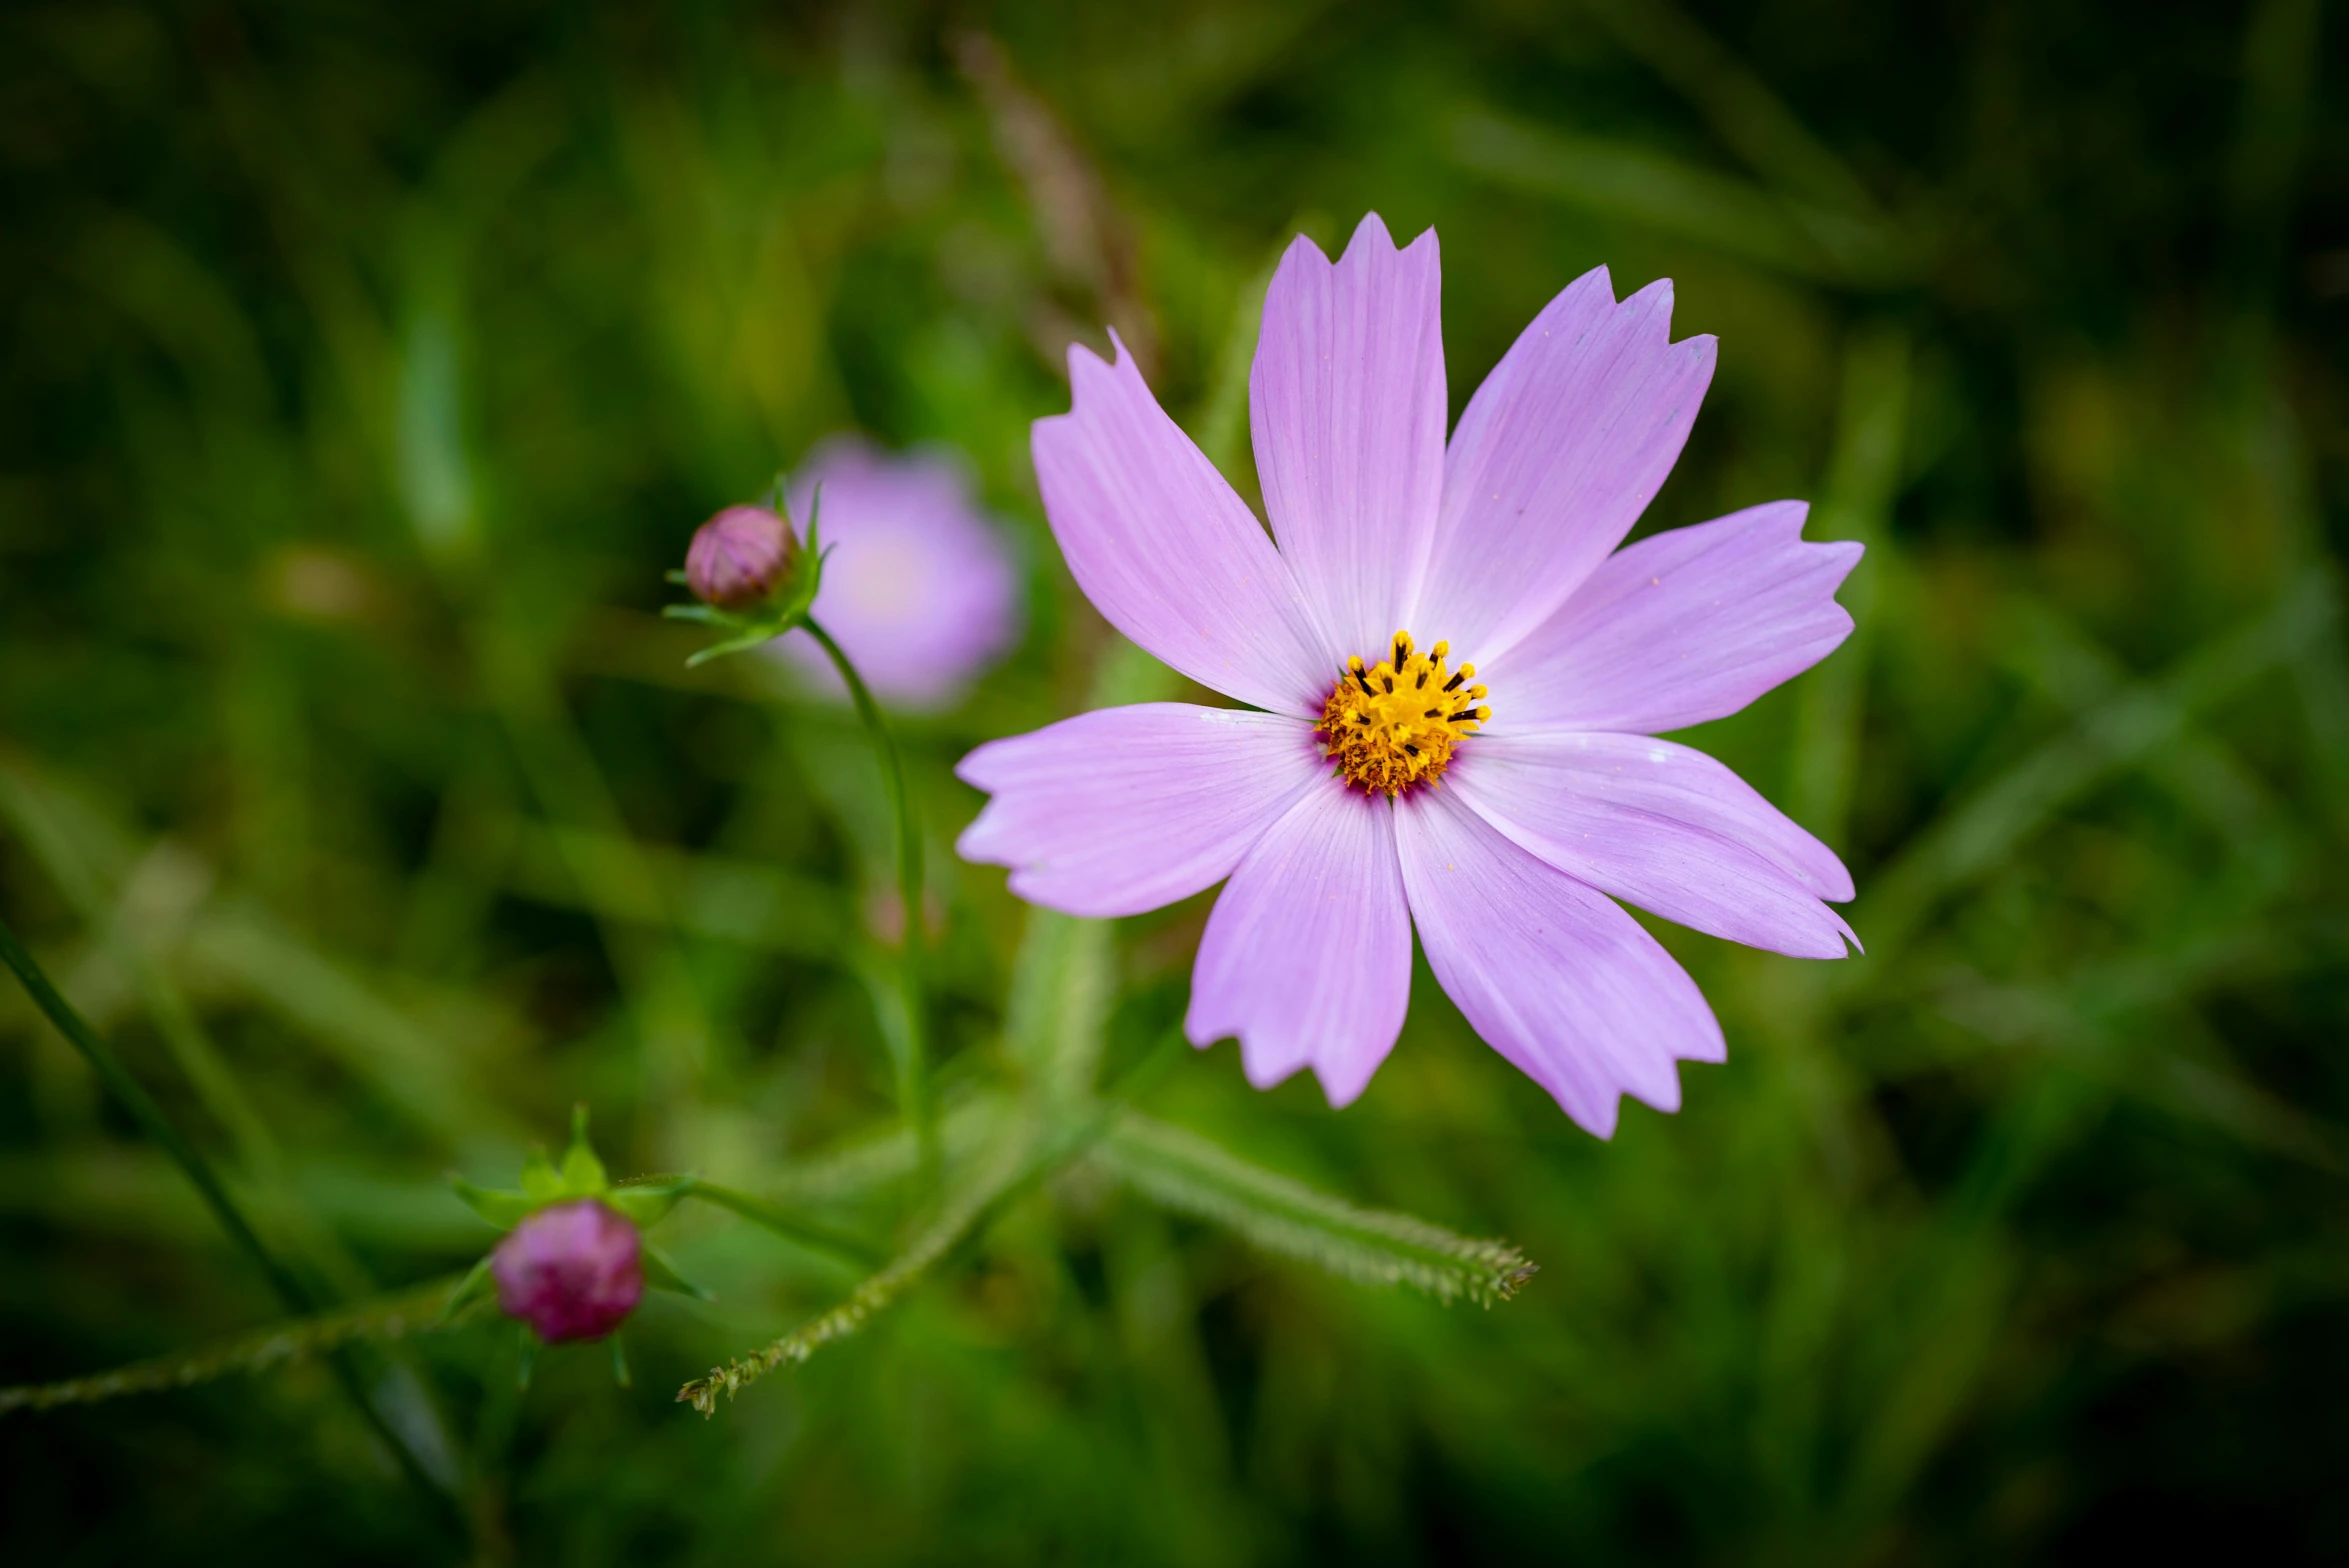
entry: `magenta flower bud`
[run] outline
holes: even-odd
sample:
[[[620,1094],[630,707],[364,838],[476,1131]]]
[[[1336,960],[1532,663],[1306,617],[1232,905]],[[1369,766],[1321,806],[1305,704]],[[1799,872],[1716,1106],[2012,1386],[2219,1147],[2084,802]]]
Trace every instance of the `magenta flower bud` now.
[[[548,1207],[526,1216],[495,1249],[492,1265],[501,1311],[528,1324],[544,1343],[599,1339],[619,1327],[639,1303],[644,1290],[641,1238],[631,1221],[592,1197]]]
[[[718,608],[737,611],[751,608],[773,597],[792,578],[800,548],[787,522],[774,512],[756,506],[736,505],[725,509],[699,528],[690,544],[685,569],[687,586],[701,600]]]

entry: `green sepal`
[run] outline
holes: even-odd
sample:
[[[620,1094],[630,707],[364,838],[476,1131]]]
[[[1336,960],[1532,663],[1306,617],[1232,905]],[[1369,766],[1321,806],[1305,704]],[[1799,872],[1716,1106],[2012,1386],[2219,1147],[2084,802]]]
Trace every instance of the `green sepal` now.
[[[612,1188],[602,1194],[602,1200],[642,1230],[657,1224],[693,1189],[696,1179],[691,1176],[679,1176],[660,1180],[627,1184]]]
[[[598,1197],[605,1193],[609,1185],[605,1168],[590,1146],[587,1133],[588,1107],[580,1102],[574,1108],[571,1143],[564,1156],[560,1173],[566,1195],[572,1197]]]
[[[517,1325],[518,1335],[517,1388],[523,1392],[529,1389],[541,1344],[533,1331],[526,1325]]]
[[[632,1377],[620,1334],[616,1330],[608,1340],[613,1374],[616,1385],[624,1389],[633,1387]]]
[[[522,1192],[531,1200],[534,1207],[558,1201],[568,1195],[562,1178],[552,1163],[543,1147],[534,1147],[526,1158],[521,1175]]]
[[[489,1224],[508,1231],[537,1209],[586,1198],[603,1199],[610,1191],[609,1175],[587,1139],[587,1107],[581,1103],[574,1108],[571,1140],[558,1169],[542,1147],[532,1149],[523,1166],[520,1191],[483,1188],[452,1172],[449,1179],[458,1196]],[[632,1222],[647,1223],[623,1206]],[[661,1191],[661,1184],[651,1184],[652,1190]]]
[[[492,1287],[492,1255],[485,1255],[471,1269],[448,1298],[433,1325],[435,1329],[445,1326],[464,1309],[487,1294]]]
[[[642,1246],[640,1260],[645,1282],[649,1287],[686,1296],[699,1301],[710,1302],[716,1299],[712,1293],[682,1277],[668,1259],[656,1249],[647,1244]]]
[[[456,1195],[488,1223],[501,1230],[510,1230],[540,1204],[527,1193],[482,1188],[453,1173],[448,1178]]]

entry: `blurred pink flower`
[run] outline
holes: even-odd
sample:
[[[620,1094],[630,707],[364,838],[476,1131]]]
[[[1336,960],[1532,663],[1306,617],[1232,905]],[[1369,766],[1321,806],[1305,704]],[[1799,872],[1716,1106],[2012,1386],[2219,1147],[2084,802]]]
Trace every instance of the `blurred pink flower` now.
[[[1019,626],[1018,582],[1004,538],[976,503],[969,474],[957,459],[940,451],[889,455],[858,437],[831,437],[807,456],[789,484],[791,513],[804,527],[818,482],[822,487],[819,545],[828,552],[812,617],[837,640],[881,700],[912,708],[943,707],[1014,644]],[[837,694],[843,691],[826,656],[810,637],[791,634],[775,645],[821,689]]]
[[[640,1302],[644,1289],[641,1239],[634,1224],[606,1204],[590,1198],[545,1207],[527,1216],[498,1244],[491,1262],[501,1311],[528,1324],[545,1343],[602,1338],[620,1326]]]
[[[1478,1033],[1598,1136],[1612,1134],[1621,1094],[1676,1110],[1679,1060],[1722,1061],[1723,1033],[1694,983],[1614,898],[1707,932],[1791,955],[1842,957],[1850,928],[1826,904],[1854,891],[1838,858],[1713,759],[1651,735],[1732,713],[1835,649],[1852,625],[1833,597],[1861,546],[1803,543],[1804,503],[1777,502],[1617,548],[1676,462],[1714,367],[1712,337],[1670,342],[1668,282],[1617,302],[1603,268],[1579,278],[1538,315],[1471,400],[1447,446],[1435,233],[1399,251],[1373,214],[1336,265],[1302,237],[1288,251],[1268,294],[1251,383],[1252,436],[1275,541],[1155,401],[1121,346],[1114,366],[1072,348],[1073,411],[1036,423],[1034,457],[1048,518],[1078,583],[1112,624],[1177,670],[1262,712],[1158,703],[1097,711],[971,752],[959,775],[994,797],[957,845],[967,859],[1009,866],[1021,897],[1084,917],[1135,914],[1224,882],[1198,952],[1186,1029],[1196,1045],[1236,1034],[1250,1081],[1265,1087],[1311,1065],[1334,1106],[1359,1096],[1398,1036],[1407,1008],[1414,924],[1434,974]]]

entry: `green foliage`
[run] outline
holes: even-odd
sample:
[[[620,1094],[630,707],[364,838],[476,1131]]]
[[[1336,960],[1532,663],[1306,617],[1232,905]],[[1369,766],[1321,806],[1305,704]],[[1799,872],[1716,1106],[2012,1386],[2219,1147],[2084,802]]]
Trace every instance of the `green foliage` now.
[[[1356,1282],[1375,1285],[1407,1284],[1447,1302],[1461,1295],[1485,1305],[1510,1298],[1538,1269],[1507,1243],[1466,1238],[1410,1216],[1366,1210],[1254,1166],[1193,1133],[1139,1116],[1128,1116],[1104,1139],[1097,1156],[1110,1172],[1167,1209],[1226,1225],[1263,1250],[1304,1261]]]
[[[2349,136],[2338,8],[1733,6],[1073,8],[785,8],[148,8],[97,1],[1,17],[0,916],[188,1149],[178,1164],[18,990],[0,992],[0,1555],[29,1561],[1246,1562],[1494,1557],[1682,1562],[2056,1562],[2119,1554],[2342,1558],[2349,1027],[2349,663],[2341,614]],[[1472,1036],[1421,969],[1405,1036],[1359,1103],[1333,1114],[1307,1081],[1255,1094],[1226,1047],[1151,1057],[1182,1009],[1204,903],[1109,923],[1030,912],[949,848],[978,801],[950,772],[968,747],[1096,704],[1199,697],[1103,629],[1064,570],[1033,491],[1028,424],[1065,408],[1064,348],[1118,329],[1170,412],[1252,500],[1247,379],[1269,265],[1299,229],[1334,247],[1366,209],[1441,234],[1453,413],[1539,305],[1585,269],[1676,281],[1676,332],[1719,334],[1720,372],[1647,529],[1804,495],[1813,537],[1864,539],[1851,642],[1792,686],[1693,736],[1846,855],[1865,957],[1813,965],[1662,931],[1722,1015],[1731,1055],[1598,1146]],[[685,666],[707,636],[660,613],[693,527],[839,428],[964,452],[1023,567],[1027,640],[952,712],[889,715],[901,781],[852,713],[762,655]],[[576,1183],[661,1231],[663,1294],[629,1323],[630,1390],[578,1356],[523,1367],[476,1271],[483,1230]],[[593,1104],[606,1171],[545,1160],[517,1200],[433,1177],[508,1175],[574,1102]]]

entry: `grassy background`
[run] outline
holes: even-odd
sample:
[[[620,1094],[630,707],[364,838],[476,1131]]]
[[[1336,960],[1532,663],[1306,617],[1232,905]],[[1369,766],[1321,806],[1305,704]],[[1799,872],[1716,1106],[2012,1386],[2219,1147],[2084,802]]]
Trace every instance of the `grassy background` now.
[[[593,1353],[550,1354],[518,1397],[510,1336],[475,1325],[370,1359],[384,1405],[455,1486],[461,1528],[416,1502],[315,1365],[0,1424],[0,1542],[14,1561],[1194,1562],[1526,1556],[1685,1563],[2063,1561],[2128,1550],[2336,1562],[2349,1552],[2349,918],[2349,693],[2335,567],[2349,513],[2349,25],[2307,0],[2230,7],[1532,4],[928,8],[114,5],[15,6],[0,23],[0,908],[325,1289],[350,1300],[461,1269],[489,1240],[438,1175],[500,1181],[585,1098],[616,1170],[689,1166],[886,1236],[905,1219],[904,1183],[842,1146],[891,1127],[890,1078],[868,988],[888,848],[855,729],[751,659],[685,675],[688,640],[654,616],[692,525],[841,427],[965,449],[1026,562],[1029,634],[961,709],[904,724],[933,849],[944,1093],[979,1105],[1037,1025],[1004,1015],[1025,912],[946,847],[978,803],[947,771],[965,748],[1150,681],[1076,593],[1040,520],[1026,425],[1066,406],[1060,348],[1118,324],[1168,407],[1252,496],[1243,392],[1256,292],[1292,232],[1339,243],[1363,210],[1442,234],[1453,411],[1547,297],[1589,267],[1678,280],[1677,331],[1720,334],[1719,377],[1648,528],[1807,495],[1816,536],[1870,543],[1846,594],[1861,630],[1826,666],[1693,738],[1843,851],[1867,958],[1817,966],[1667,932],[1725,1020],[1730,1064],[1685,1071],[1686,1109],[1594,1142],[1470,1035],[1421,967],[1405,1039],[1358,1106],[1333,1116],[1308,1079],[1253,1095],[1229,1045],[1176,1064],[1149,1109],[1325,1189],[1522,1245],[1543,1273],[1491,1311],[1347,1285],[1146,1205],[1086,1165],[1031,1196],[894,1315],[700,1422],[669,1390],[836,1299],[851,1277],[740,1224],[688,1217],[664,1237],[722,1299],[645,1308],[626,1391]],[[277,1304],[13,988],[0,997],[0,1383],[72,1376],[270,1321]],[[1179,1010],[1206,900],[1110,927],[1074,927],[1113,1070]]]

